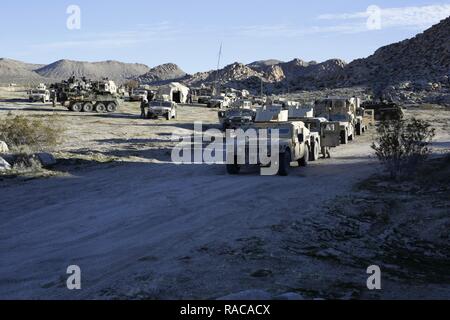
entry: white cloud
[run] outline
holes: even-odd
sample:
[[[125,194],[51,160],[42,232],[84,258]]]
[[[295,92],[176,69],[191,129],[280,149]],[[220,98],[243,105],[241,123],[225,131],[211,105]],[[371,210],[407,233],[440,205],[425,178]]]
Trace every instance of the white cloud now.
[[[134,30],[100,33],[86,33],[82,34],[69,32],[70,39],[46,43],[35,44],[31,47],[38,49],[62,49],[85,48],[108,49],[120,48],[126,46],[134,45],[164,39],[170,39],[181,33],[180,29],[167,22],[161,22],[161,23],[150,25],[140,25]]]

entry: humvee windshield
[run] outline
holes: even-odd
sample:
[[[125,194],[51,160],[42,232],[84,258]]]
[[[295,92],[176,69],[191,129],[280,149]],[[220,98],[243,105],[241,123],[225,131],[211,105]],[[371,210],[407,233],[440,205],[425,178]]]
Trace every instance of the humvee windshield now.
[[[172,107],[172,103],[171,102],[163,101],[154,101],[150,103],[150,107],[165,107],[170,108]]]

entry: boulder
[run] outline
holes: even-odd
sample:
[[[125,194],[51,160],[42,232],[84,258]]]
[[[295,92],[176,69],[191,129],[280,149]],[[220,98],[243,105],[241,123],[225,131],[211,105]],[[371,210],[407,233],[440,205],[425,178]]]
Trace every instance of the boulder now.
[[[0,158],[0,172],[2,171],[6,171],[11,169],[11,165],[5,160],[1,157]]]
[[[0,155],[1,153],[5,153],[9,152],[9,149],[7,145],[4,141],[0,141]]]
[[[43,167],[49,167],[55,165],[57,162],[53,155],[48,153],[37,153],[36,155],[35,153],[35,158],[41,163]]]
[[[244,291],[237,293],[231,294],[220,298],[216,300],[223,301],[267,301],[272,300],[272,295],[265,291],[261,290],[246,290],[248,291]]]

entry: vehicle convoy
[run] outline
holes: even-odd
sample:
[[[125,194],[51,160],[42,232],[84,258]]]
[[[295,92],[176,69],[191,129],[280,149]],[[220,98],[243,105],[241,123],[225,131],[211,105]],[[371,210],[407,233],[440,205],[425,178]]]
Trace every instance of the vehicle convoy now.
[[[366,110],[374,110],[374,117],[376,121],[402,120],[404,116],[403,108],[397,104],[393,102],[389,102],[382,100],[377,101],[367,101],[362,104],[362,108]]]
[[[143,89],[134,89],[130,94],[130,101],[138,101],[140,102],[146,99],[147,99],[148,95],[148,91]]]
[[[54,105],[59,102],[73,112],[93,112],[102,113],[106,112],[111,113],[116,112],[118,107],[123,101],[118,93],[117,87],[115,83],[107,79],[100,81],[91,81],[84,78],[78,79],[72,77],[68,80],[52,85],[53,93],[52,98]]]
[[[362,130],[362,119],[357,117],[357,111],[359,104],[359,98],[345,98],[338,97],[334,98],[328,98],[315,101],[314,116],[319,118],[322,117],[334,122],[339,122],[341,131],[341,144],[345,144],[354,139],[358,128]]]
[[[159,117],[163,117],[167,120],[176,119],[177,117],[177,104],[171,101],[161,100],[162,99],[158,100],[155,100],[148,103],[149,107],[148,108],[148,113],[147,118],[150,119],[158,119]]]
[[[29,92],[29,101],[32,102],[39,102],[46,103],[51,101],[51,98],[50,91],[45,89],[34,89]]]
[[[257,155],[251,155],[252,146],[266,145],[268,154],[271,152],[271,146],[273,137],[271,133],[278,129],[279,137],[277,141],[278,145],[278,161],[277,165],[278,175],[283,176],[288,176],[292,162],[296,162],[303,167],[307,166],[309,161],[310,145],[310,132],[303,122],[299,121],[290,122],[286,121],[265,121],[261,122],[256,122],[251,128],[255,130],[258,134],[252,137],[250,136],[245,139],[237,140],[233,152],[227,151],[227,172],[232,175],[239,174],[242,166],[247,165],[270,166],[270,165],[261,161],[270,155],[260,154],[261,150],[257,151]],[[286,113],[286,115],[279,115],[278,119],[287,120],[287,111],[281,111]],[[245,150],[245,157],[240,157],[239,150]],[[265,119],[266,117],[260,115],[259,119]],[[265,131],[266,135],[261,135],[261,131]]]

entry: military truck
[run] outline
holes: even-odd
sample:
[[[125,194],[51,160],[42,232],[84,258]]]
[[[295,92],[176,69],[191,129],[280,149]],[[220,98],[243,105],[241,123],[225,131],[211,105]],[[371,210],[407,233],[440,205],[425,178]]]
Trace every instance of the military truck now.
[[[300,121],[304,123],[306,127],[310,130],[310,144],[311,148],[310,150],[309,161],[313,162],[318,160],[320,156],[320,153],[322,153],[323,157],[327,157],[325,148],[331,148],[338,147],[340,144],[341,135],[340,122],[331,122],[324,118],[301,117],[295,117],[290,114],[289,121]]]
[[[148,93],[148,91],[143,89],[134,89],[130,94],[130,101],[137,101],[141,102],[147,99]]]
[[[249,100],[240,99],[232,103],[231,108],[225,111],[219,111],[218,114],[219,120],[221,124],[224,131],[228,129],[235,129],[248,126],[254,122],[256,117],[256,108],[253,108],[253,103]]]
[[[257,146],[265,143],[268,147],[267,149],[269,153],[271,149],[272,138],[271,134],[274,130],[278,130],[279,135],[278,144],[278,152],[279,156],[278,167],[278,175],[283,176],[289,175],[291,163],[296,162],[303,167],[307,166],[309,161],[309,154],[311,149],[310,142],[310,132],[303,122],[298,121],[292,122],[287,122],[287,111],[282,111],[277,118],[285,121],[267,121],[257,122],[250,128],[255,130],[258,134],[256,141],[252,138],[245,139],[245,145],[238,145],[243,142],[237,142],[233,153],[227,153],[227,170],[228,174],[234,175],[239,173],[243,164],[239,163],[238,150],[246,150],[245,165],[254,165],[254,163],[249,163],[250,157],[249,153],[250,145]],[[266,155],[257,154],[257,165],[264,165],[261,161],[261,157]],[[276,118],[271,114],[267,117],[263,115],[257,115],[258,119]],[[267,131],[266,139],[262,138],[260,134],[261,130]],[[261,114],[267,111],[260,111]]]
[[[248,127],[253,123],[254,123],[256,115],[256,111],[252,109],[233,108],[226,111],[219,111],[218,115],[223,131],[230,129],[235,129],[239,128]]]
[[[341,144],[346,144],[355,138],[357,125],[362,122],[356,116],[358,104],[358,98],[351,98],[334,97],[315,101],[314,116],[318,118],[322,117],[334,122],[339,122],[341,130]]]
[[[160,100],[156,100],[149,102],[149,103],[147,119],[158,119],[159,117],[163,117],[167,120],[176,119],[177,117],[177,104],[171,101]]]
[[[52,85],[53,92],[52,97],[54,105],[59,102],[69,110],[73,112],[93,112],[102,113],[106,112],[111,113],[116,112],[118,108],[123,101],[117,91],[117,87],[115,83],[107,79],[93,82],[85,78],[77,79],[75,77],[71,77],[68,81]]]
[[[374,110],[374,117],[376,121],[402,120],[404,116],[403,108],[397,104],[393,102],[389,102],[382,100],[378,101],[367,101],[362,104],[362,107],[366,110]]]
[[[232,101],[231,100],[228,96],[213,96],[209,101],[207,105],[208,108],[217,108],[221,109],[228,108],[231,104]]]
[[[31,102],[35,102],[40,101],[38,102],[46,103],[51,101],[51,98],[50,91],[45,89],[34,89],[30,91],[29,92],[29,101]]]

